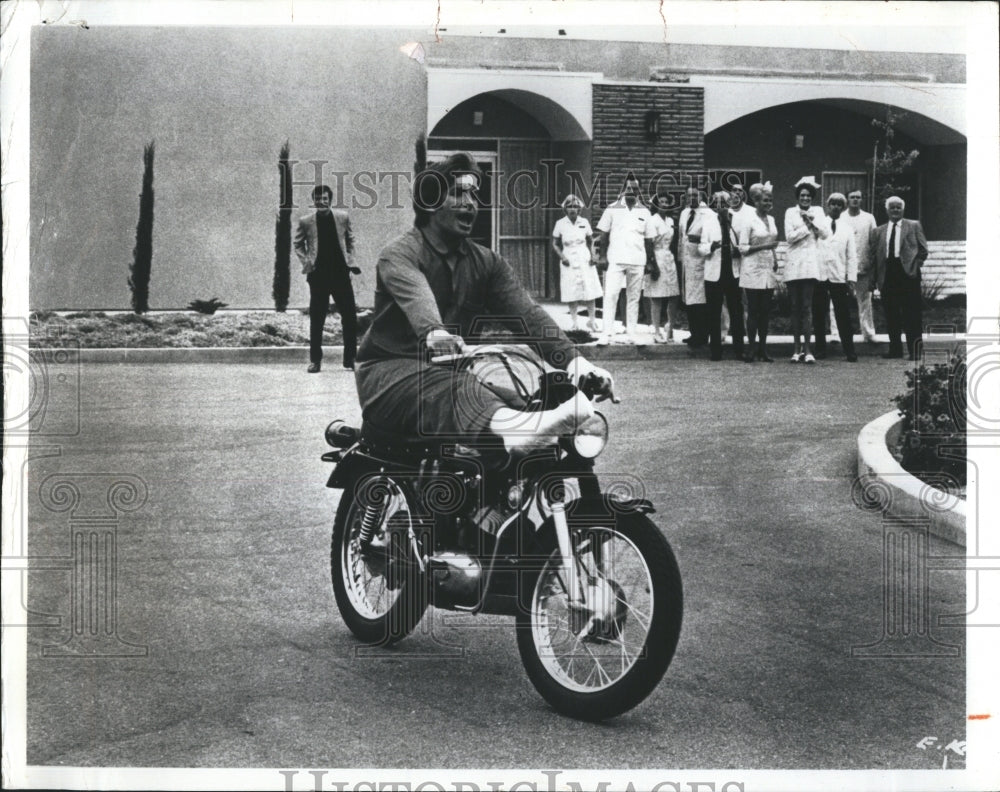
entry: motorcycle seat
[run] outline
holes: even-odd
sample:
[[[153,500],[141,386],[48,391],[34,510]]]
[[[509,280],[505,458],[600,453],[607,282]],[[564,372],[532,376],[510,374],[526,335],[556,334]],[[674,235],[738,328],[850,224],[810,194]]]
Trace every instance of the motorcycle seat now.
[[[497,455],[495,448],[468,445],[468,438],[410,435],[386,430],[367,421],[363,421],[360,432],[360,442],[367,451],[380,458],[398,460],[416,467],[426,460],[438,460],[444,468],[478,472],[483,464],[491,467],[498,466],[505,458],[506,454]]]
[[[425,458],[440,455],[442,438],[427,436],[403,434],[381,428],[365,420],[362,424],[360,434],[361,442],[373,452],[393,456],[402,456],[419,460]]]

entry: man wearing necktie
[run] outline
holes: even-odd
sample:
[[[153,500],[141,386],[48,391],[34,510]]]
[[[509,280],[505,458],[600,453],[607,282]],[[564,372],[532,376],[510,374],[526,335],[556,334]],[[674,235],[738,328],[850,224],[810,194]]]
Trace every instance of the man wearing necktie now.
[[[872,288],[878,287],[881,293],[889,337],[889,349],[884,358],[903,358],[902,333],[905,332],[908,356],[911,361],[919,358],[922,327],[921,267],[928,254],[926,238],[919,222],[902,218],[906,204],[899,196],[892,196],[885,201],[889,222],[880,226],[873,232],[871,248],[874,260]]]
[[[703,221],[705,216],[712,216],[711,212],[707,211],[707,205],[700,198],[701,193],[697,187],[688,187],[686,194],[687,205],[680,215],[678,225],[682,230],[678,235],[678,258],[681,265],[681,291],[689,326],[690,336],[684,342],[694,349],[702,348],[708,341],[708,314],[704,275],[705,257],[699,251]]]
[[[739,286],[740,258],[732,254],[738,243],[738,239],[734,242],[729,192],[719,191],[712,196],[712,206],[715,210],[714,222],[705,224],[702,234],[701,252],[707,256],[704,269],[705,285],[709,315],[710,359],[714,361],[722,361],[722,342],[721,317],[723,304],[727,304],[730,316],[734,353],[737,359],[742,359],[744,352],[743,339],[744,335],[742,303]]]

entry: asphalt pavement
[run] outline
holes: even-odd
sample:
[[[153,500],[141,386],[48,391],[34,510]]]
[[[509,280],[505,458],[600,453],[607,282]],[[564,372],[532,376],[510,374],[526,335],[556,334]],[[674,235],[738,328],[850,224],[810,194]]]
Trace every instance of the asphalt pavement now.
[[[32,556],[64,558],[73,551],[72,535],[115,531],[116,635],[99,658],[43,656],[42,648],[70,640],[87,597],[65,565],[36,562],[29,583],[29,607],[45,625],[28,631],[28,763],[45,765],[209,767],[940,768],[943,754],[918,747],[921,739],[964,740],[966,718],[963,628],[938,624],[938,617],[965,612],[965,583],[960,572],[931,570],[924,599],[934,650],[920,657],[861,658],[851,648],[879,642],[884,632],[884,597],[894,584],[883,575],[883,525],[879,514],[860,510],[852,499],[857,433],[865,423],[892,408],[889,398],[904,389],[904,362],[867,358],[854,366],[835,359],[814,365],[717,363],[671,355],[652,361],[609,361],[624,401],[608,407],[611,443],[597,465],[600,476],[637,478],[657,508],[655,519],[676,550],[685,584],[685,622],[675,660],[651,698],[630,713],[598,726],[555,715],[531,687],[517,656],[512,619],[429,612],[415,634],[392,650],[362,650],[336,614],[329,578],[330,527],[340,493],[327,489],[322,430],[331,418],[359,419],[353,376],[331,361],[320,375],[306,375],[305,364],[85,364],[80,373],[80,433],[53,441],[60,453],[32,460],[27,491]],[[149,492],[112,513],[106,491],[119,478]],[[75,480],[82,504],[72,509],[42,485]],[[930,539],[932,555],[962,555],[961,549]]]

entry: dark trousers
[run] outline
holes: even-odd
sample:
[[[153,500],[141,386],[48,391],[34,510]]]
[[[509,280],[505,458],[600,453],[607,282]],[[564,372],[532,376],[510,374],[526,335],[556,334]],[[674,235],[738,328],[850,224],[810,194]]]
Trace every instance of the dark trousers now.
[[[525,402],[514,392],[486,383],[467,371],[460,372],[449,366],[423,365],[408,365],[409,361],[390,360],[360,363],[358,372],[359,392],[363,399],[366,388],[362,384],[365,378],[378,380],[380,367],[392,371],[401,367],[412,368],[409,373],[394,380],[392,385],[363,407],[363,418],[384,430],[413,437],[474,440],[489,429],[493,415],[502,407],[522,408]],[[519,425],[510,427],[510,431],[515,432]],[[530,432],[530,426],[525,425],[523,431]]]
[[[908,353],[912,356],[917,352],[916,346],[922,335],[922,303],[921,282],[919,277],[911,278],[905,274],[899,261],[890,259],[887,263],[887,269],[881,292],[890,344],[889,353],[902,353],[902,333],[905,332]]]
[[[354,295],[349,273],[345,271],[324,272],[316,271],[307,276],[310,292],[310,361],[318,363],[323,357],[322,346],[323,331],[331,295],[341,317],[344,349],[343,362],[345,366],[354,366],[357,347],[357,313]]]
[[[708,305],[701,303],[699,304],[690,304],[686,306],[686,310],[690,334],[689,346],[704,346],[708,341]]]
[[[744,347],[744,326],[742,301],[738,282],[733,276],[730,268],[723,264],[720,281],[706,281],[705,284],[708,312],[710,352],[713,357],[721,356],[722,341],[721,326],[722,306],[725,301],[730,317],[730,329],[735,355],[742,356]]]
[[[758,351],[763,352],[765,347],[769,326],[769,319],[773,293],[773,289],[756,289],[749,288],[744,289],[747,299],[747,329],[748,343],[752,346],[757,341]]]
[[[827,307],[832,299],[836,324],[845,355],[854,357],[853,330],[850,313],[851,295],[847,284],[824,281],[817,281],[813,291],[812,304],[812,314],[815,350],[822,355],[826,353],[826,327]]]

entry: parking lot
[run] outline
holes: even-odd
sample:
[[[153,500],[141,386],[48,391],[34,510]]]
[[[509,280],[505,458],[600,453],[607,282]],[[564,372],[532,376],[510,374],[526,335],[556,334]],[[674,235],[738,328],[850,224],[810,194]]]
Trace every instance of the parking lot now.
[[[812,367],[694,361],[680,355],[651,360],[609,361],[624,401],[607,407],[612,438],[596,469],[607,481],[623,474],[638,478],[658,510],[654,518],[677,551],[685,586],[685,621],[676,657],[660,686],[641,707],[603,726],[575,722],[554,714],[532,688],[519,664],[511,619],[429,612],[417,633],[392,650],[362,650],[338,618],[329,581],[330,528],[339,493],[325,488],[323,428],[331,418],[360,419],[352,376],[334,366],[310,377],[299,362],[222,364],[84,364],[80,374],[80,434],[60,441],[60,454],[35,458],[28,477],[31,556],[67,558],[86,519],[104,513],[103,531],[115,533],[116,632],[97,659],[71,656],[77,597],[69,567],[37,561],[29,581],[29,608],[48,617],[28,635],[28,761],[31,765],[220,767],[941,768],[947,742],[966,739],[964,629],[938,624],[938,616],[965,612],[964,575],[936,570],[929,575],[925,602],[937,655],[863,658],[851,649],[879,642],[885,631],[882,516],[859,509],[852,498],[856,434],[863,424],[891,408],[889,398],[903,389],[903,363],[868,357],[855,366],[831,361]],[[60,480],[74,481],[80,500],[72,509],[51,492]],[[108,491],[124,480],[134,494],[112,507]],[[930,539],[932,554],[961,555],[961,549]],[[917,745],[930,734],[942,742],[933,750]],[[949,766],[962,766],[963,758],[952,750]]]

